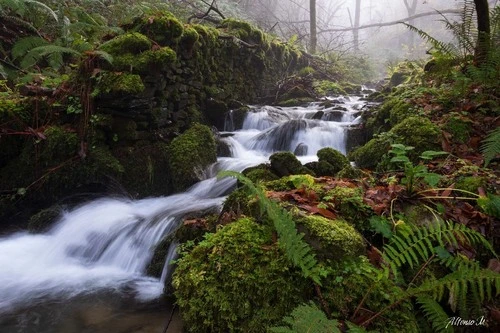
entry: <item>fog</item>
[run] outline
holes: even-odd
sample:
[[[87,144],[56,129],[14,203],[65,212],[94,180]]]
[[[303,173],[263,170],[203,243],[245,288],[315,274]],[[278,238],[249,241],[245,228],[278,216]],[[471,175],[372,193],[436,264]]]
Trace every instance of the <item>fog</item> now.
[[[416,59],[428,56],[426,53],[431,47],[415,33],[402,24],[396,24],[388,26],[359,29],[357,44],[352,28],[397,21],[416,15],[426,13],[432,14],[406,22],[426,32],[438,40],[451,41],[453,36],[445,27],[443,21],[445,17],[451,21],[461,21],[458,13],[463,7],[463,1],[455,0],[316,0],[317,37],[318,41],[316,50],[318,54],[334,53],[340,56],[354,54],[367,56],[380,64],[385,64],[405,59]],[[216,4],[221,8],[231,11],[241,17],[252,21],[260,26],[264,30],[274,34],[285,40],[293,40],[308,50],[310,41],[310,0],[217,0]],[[358,22],[356,26],[356,2],[359,2]],[[498,5],[498,0],[489,0],[490,7]],[[343,29],[351,31],[334,31]]]

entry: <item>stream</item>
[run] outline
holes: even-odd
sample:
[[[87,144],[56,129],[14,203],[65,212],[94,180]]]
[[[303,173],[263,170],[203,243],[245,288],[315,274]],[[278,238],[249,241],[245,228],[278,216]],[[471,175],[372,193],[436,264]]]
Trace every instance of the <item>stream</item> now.
[[[287,150],[296,152],[301,163],[317,160],[316,152],[323,147],[332,147],[345,154],[348,127],[359,123],[362,110],[367,103],[357,96],[331,97],[332,106],[326,108],[319,102],[303,107],[252,106],[245,118],[241,129],[235,128],[230,115],[226,119],[226,131],[221,133],[221,140],[227,145],[228,157],[219,157],[217,162],[205,170],[200,181],[185,192],[169,196],[136,200],[121,198],[104,198],[83,204],[63,213],[51,229],[41,235],[20,232],[0,237],[0,332],[66,333],[75,332],[128,332],[162,332],[173,307],[161,298],[164,283],[171,276],[170,260],[175,257],[175,245],[169,249],[161,279],[149,277],[145,273],[156,245],[166,236],[175,230],[184,217],[219,210],[226,196],[235,188],[236,180],[229,178],[217,180],[216,175],[221,170],[241,171],[250,166],[266,162],[273,152]],[[167,332],[181,332],[180,320],[175,318]]]

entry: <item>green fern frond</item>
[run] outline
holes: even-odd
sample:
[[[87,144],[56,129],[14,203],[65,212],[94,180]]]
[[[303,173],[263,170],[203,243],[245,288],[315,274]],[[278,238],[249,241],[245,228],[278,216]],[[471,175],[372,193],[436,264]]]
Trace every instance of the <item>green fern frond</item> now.
[[[38,1],[30,0],[24,0],[25,3],[31,5],[33,5],[42,9],[53,18],[54,18],[55,21],[58,22],[58,17],[57,15],[50,7],[43,3]]]
[[[495,253],[490,243],[479,233],[469,228],[462,224],[444,223],[437,222],[427,227],[420,227],[409,225],[391,238],[389,243],[384,246],[383,259],[395,275],[397,272],[398,268],[406,264],[413,268],[415,266],[427,260],[432,255],[439,255],[439,248],[445,248],[449,245],[457,248],[459,244],[479,244],[484,246],[493,253]],[[386,268],[386,276],[390,273]]]
[[[34,48],[28,52],[21,62],[21,67],[26,69],[38,63],[42,59],[46,57],[49,64],[55,69],[58,69],[64,65],[62,54],[69,54],[79,56],[81,55],[81,53],[73,49],[56,45],[45,45]]]
[[[449,320],[449,316],[443,309],[440,304],[433,299],[429,297],[425,296],[420,296],[416,298],[417,305],[419,304],[425,317],[431,325],[435,332],[447,332],[449,333],[454,332],[453,326],[447,324]]]
[[[321,284],[321,277],[325,275],[324,271],[319,267],[313,251],[309,244],[303,240],[304,235],[297,232],[296,226],[292,216],[275,202],[267,198],[263,190],[256,187],[250,179],[237,172],[229,171],[224,171],[219,173],[218,177],[223,177],[228,176],[237,178],[242,183],[243,183],[252,195],[256,195],[259,201],[259,205],[273,223],[279,238],[279,245],[284,251],[287,257],[295,266],[300,268],[305,277],[310,278],[317,284]]]
[[[15,43],[12,49],[11,53],[14,59],[18,59],[24,57],[28,52],[37,47],[43,46],[49,44],[49,42],[43,38],[36,36],[31,36],[29,37],[21,38]]]
[[[442,42],[431,36],[423,30],[419,29],[412,25],[405,23],[401,23],[403,24],[411,31],[416,33],[423,39],[428,42],[438,51],[446,55],[454,57],[457,55],[457,51],[455,47],[451,44]]]
[[[325,313],[318,308],[315,304],[311,302],[312,303],[300,305],[292,311],[291,316],[286,317],[282,320],[287,326],[274,327],[269,329],[269,332],[276,333],[302,333],[306,332],[323,333],[341,333],[340,329],[338,328],[339,322],[336,320],[330,320],[326,317]]]
[[[419,286],[407,290],[408,295],[417,297],[423,295],[428,295],[438,302],[442,300],[445,294],[449,295],[449,302],[452,309],[456,309],[459,301],[467,298],[467,293],[473,295],[477,295],[477,302],[481,303],[486,300],[490,300],[495,297],[500,293],[500,274],[488,269],[464,269],[453,272],[438,280],[427,280]]]
[[[500,154],[500,127],[498,127],[489,133],[482,143],[481,149],[485,162],[485,168],[496,156],[496,155]]]
[[[110,54],[104,51],[100,50],[94,50],[93,53],[110,64],[114,63],[113,62],[113,56]]]

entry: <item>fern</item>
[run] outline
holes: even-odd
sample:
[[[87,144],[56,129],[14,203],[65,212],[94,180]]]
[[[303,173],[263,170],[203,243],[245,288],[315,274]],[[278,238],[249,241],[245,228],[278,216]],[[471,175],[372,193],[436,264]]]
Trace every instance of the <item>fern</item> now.
[[[406,23],[401,23],[403,24],[411,31],[416,33],[423,39],[428,42],[438,51],[444,54],[452,57],[456,57],[457,53],[457,51],[454,45],[449,43],[445,43],[441,41],[438,40],[422,30],[417,28],[416,27]]]
[[[429,297],[424,295],[416,298],[416,301],[420,306],[425,317],[429,322],[435,332],[453,332],[453,326],[447,324],[449,319],[449,315],[445,312],[440,304],[433,299]]]
[[[428,280],[418,287],[407,289],[408,296],[413,296],[418,297],[422,295],[426,295],[439,302],[443,299],[445,294],[449,295],[448,303],[453,311],[455,311],[459,303],[467,304],[463,301],[467,299],[467,295],[474,295],[475,302],[481,303],[486,300],[490,300],[497,296],[500,292],[500,274],[487,269],[475,268],[477,269],[463,269],[453,272],[438,280]]]
[[[70,54],[80,56],[81,53],[71,48],[55,45],[44,45],[42,46],[36,47],[29,51],[26,55],[22,60],[20,64],[22,68],[26,69],[38,63],[41,59],[46,58],[49,65],[55,69],[58,69],[62,67],[64,63],[63,58],[63,54]]]
[[[313,302],[301,305],[294,309],[289,317],[285,317],[283,320],[287,326],[274,327],[269,329],[269,332],[278,333],[302,333],[306,332],[317,333],[341,333],[340,329],[338,328],[339,322],[336,320],[329,320],[326,316]]]
[[[219,177],[229,176],[237,178],[240,182],[244,184],[252,195],[256,195],[259,201],[260,207],[266,212],[269,219],[273,224],[277,232],[279,239],[279,245],[284,251],[287,257],[295,266],[300,268],[304,276],[312,279],[316,284],[321,284],[321,277],[326,275],[324,270],[320,268],[311,247],[303,240],[304,234],[298,234],[295,223],[291,215],[283,209],[275,202],[268,199],[263,191],[255,186],[251,180],[239,173],[231,171],[224,171],[219,173]]]
[[[11,51],[13,59],[18,59],[23,57],[31,50],[35,48],[40,46],[49,45],[49,42],[43,38],[36,36],[32,36],[28,37],[22,38],[15,43]]]
[[[496,155],[500,154],[500,127],[497,127],[495,130],[491,131],[483,141],[481,147],[481,151],[484,157],[485,162],[485,168],[496,156]]]
[[[459,243],[481,244],[494,253],[492,246],[481,234],[469,228],[462,224],[444,223],[437,222],[427,227],[418,227],[410,225],[391,238],[389,243],[384,248],[383,258],[387,265],[391,268],[393,273],[397,274],[398,268],[406,264],[410,265],[412,268],[422,262],[425,261],[433,255],[439,255],[439,250],[448,246],[458,247]],[[386,275],[389,276],[389,269],[386,269]]]

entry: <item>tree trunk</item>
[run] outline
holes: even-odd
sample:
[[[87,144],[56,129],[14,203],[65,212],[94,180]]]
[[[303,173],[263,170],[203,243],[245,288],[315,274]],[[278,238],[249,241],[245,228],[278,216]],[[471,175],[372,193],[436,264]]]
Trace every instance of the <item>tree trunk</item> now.
[[[411,5],[408,1],[409,0],[404,0],[404,3],[407,10],[408,16],[411,17],[415,15],[417,10],[418,0],[412,0],[412,1]],[[410,31],[408,33],[408,45],[411,51],[413,48],[415,43],[414,38],[414,32]],[[411,20],[407,23],[413,26],[414,24],[414,19]]]
[[[355,10],[354,21],[353,40],[354,44],[354,50],[357,51],[359,50],[359,30],[358,30],[360,23],[360,10],[361,12],[360,6],[361,0],[356,0]]]
[[[317,43],[317,37],[316,16],[316,0],[310,0],[310,43],[309,52],[312,54],[316,53]]]
[[[474,0],[477,16],[478,36],[475,50],[474,59],[476,65],[483,63],[485,61],[490,48],[490,22],[488,0]]]

